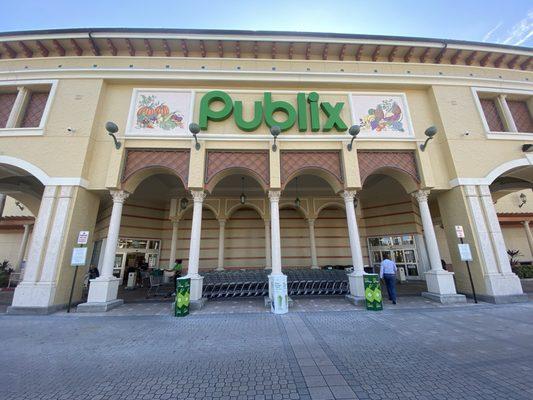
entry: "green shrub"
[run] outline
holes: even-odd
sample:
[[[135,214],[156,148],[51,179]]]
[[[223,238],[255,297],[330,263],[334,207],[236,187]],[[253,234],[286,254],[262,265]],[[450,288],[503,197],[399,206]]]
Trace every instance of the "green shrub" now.
[[[533,265],[518,265],[513,267],[513,272],[521,279],[533,278]]]

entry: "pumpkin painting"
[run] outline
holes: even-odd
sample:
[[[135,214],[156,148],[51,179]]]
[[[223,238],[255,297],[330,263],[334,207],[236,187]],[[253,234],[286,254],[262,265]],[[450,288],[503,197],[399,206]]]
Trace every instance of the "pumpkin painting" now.
[[[178,127],[183,128],[183,115],[177,111],[171,111],[169,107],[163,102],[159,101],[155,95],[147,96],[141,95],[137,106],[136,119],[136,127],[141,128],[154,129],[159,128],[165,130],[172,130]]]

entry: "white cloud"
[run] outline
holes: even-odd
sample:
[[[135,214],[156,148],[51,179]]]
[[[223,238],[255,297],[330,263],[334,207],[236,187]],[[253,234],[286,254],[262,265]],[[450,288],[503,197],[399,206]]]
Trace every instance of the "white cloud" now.
[[[533,11],[529,11],[526,17],[521,20],[512,27],[508,32],[507,36],[501,43],[505,44],[509,44],[518,45],[523,44],[527,40],[533,35]]]
[[[483,42],[487,42],[491,37],[494,33],[496,31],[501,27],[503,23],[501,22],[499,22],[499,23],[485,34],[482,40]]]

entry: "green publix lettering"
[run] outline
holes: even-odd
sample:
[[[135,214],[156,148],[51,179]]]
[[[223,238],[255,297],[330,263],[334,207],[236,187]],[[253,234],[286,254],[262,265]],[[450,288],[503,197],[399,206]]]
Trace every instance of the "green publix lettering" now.
[[[268,127],[279,126],[283,132],[290,129],[297,123],[299,131],[304,132],[308,130],[308,113],[310,118],[310,128],[312,132],[318,132],[320,128],[319,108],[325,115],[327,119],[322,128],[323,133],[335,129],[341,133],[349,129],[340,116],[345,102],[340,102],[333,105],[328,102],[319,102],[319,95],[315,92],[308,93],[307,99],[305,93],[296,93],[296,109],[287,101],[272,101],[272,93],[264,92],[264,101],[254,101],[253,119],[245,120],[243,116],[243,101],[233,101],[227,92],[221,91],[210,91],[201,98],[199,124],[202,130],[207,130],[209,121],[218,122],[229,118],[233,112],[236,125],[243,131],[250,132],[258,129],[264,120]],[[273,118],[276,112],[282,112],[287,117],[282,122]],[[212,103],[222,103],[222,108],[217,110],[211,108]]]

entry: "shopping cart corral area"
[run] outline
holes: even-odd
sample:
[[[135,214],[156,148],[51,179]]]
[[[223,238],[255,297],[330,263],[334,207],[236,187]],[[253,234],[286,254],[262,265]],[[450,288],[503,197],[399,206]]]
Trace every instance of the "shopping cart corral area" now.
[[[271,270],[259,269],[257,270],[213,271],[204,274],[203,289],[203,297],[208,299],[242,297],[268,296],[268,276]],[[283,270],[287,277],[287,287],[289,296],[312,295],[343,295],[349,293],[348,277],[344,269],[294,269]]]

